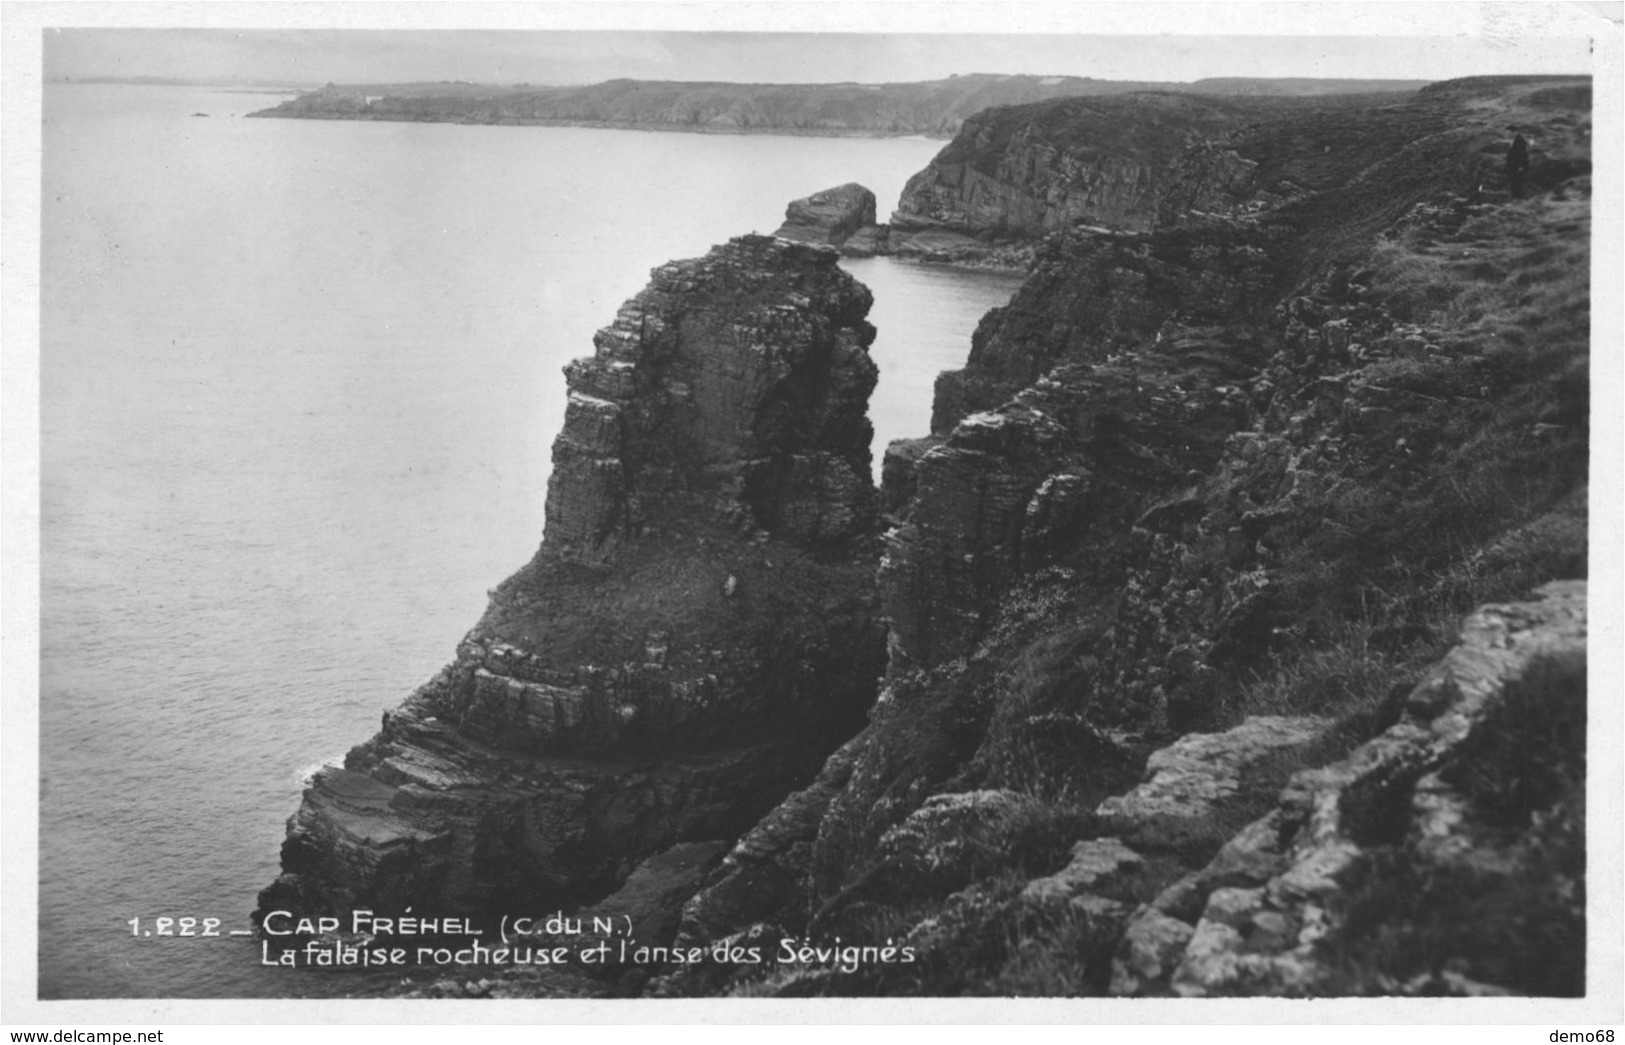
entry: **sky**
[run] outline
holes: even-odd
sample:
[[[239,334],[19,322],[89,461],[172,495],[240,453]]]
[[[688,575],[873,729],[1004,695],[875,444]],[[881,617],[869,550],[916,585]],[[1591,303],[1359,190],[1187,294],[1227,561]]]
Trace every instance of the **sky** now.
[[[994,72],[1182,82],[1216,76],[1432,79],[1501,72],[1588,72],[1589,33],[1618,31],[1606,13],[1620,4],[1026,4],[844,3],[421,5],[374,4],[40,5],[45,78],[160,76],[216,82],[246,81],[300,84],[458,80],[498,83],[593,83],[618,77],[749,82],[893,82],[936,79],[959,73]]]

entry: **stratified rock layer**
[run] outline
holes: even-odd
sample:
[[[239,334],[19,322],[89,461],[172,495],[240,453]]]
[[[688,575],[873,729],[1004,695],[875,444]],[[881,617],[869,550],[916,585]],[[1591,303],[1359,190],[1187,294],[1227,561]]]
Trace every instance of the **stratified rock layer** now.
[[[1146,230],[1155,223],[1159,198],[1171,167],[1185,147],[1240,124],[1250,109],[1238,99],[1147,93],[1115,97],[1074,98],[1025,106],[988,109],[967,120],[953,142],[908,182],[890,221],[892,251],[939,261],[968,261],[995,254],[1001,244],[1011,256],[1031,256],[1031,246],[1040,236],[1080,224],[1124,230]]]
[[[567,366],[570,400],[547,498],[547,534],[535,561],[496,590],[485,618],[458,647],[456,660],[386,719],[384,731],[314,778],[290,827],[280,879],[261,896],[262,910],[344,911],[356,907],[470,913],[592,898],[614,888],[647,856],[675,845],[735,838],[792,788],[811,780],[825,756],[858,728],[883,668],[883,634],[873,596],[875,508],[865,407],[877,373],[867,354],[869,293],[838,268],[835,251],[746,236],[693,261],[666,264],[595,340],[597,353]]]
[[[692,523],[744,526],[802,543],[848,540],[874,525],[869,476],[871,427],[865,409],[878,373],[866,350],[875,333],[864,319],[872,300],[867,290],[835,268],[836,255],[762,237],[743,237],[697,262],[672,263],[654,271],[650,288],[621,308],[613,325],[595,335],[596,355],[566,367],[570,393],[564,428],[555,443],[543,556],[581,562],[602,560],[626,538]]]

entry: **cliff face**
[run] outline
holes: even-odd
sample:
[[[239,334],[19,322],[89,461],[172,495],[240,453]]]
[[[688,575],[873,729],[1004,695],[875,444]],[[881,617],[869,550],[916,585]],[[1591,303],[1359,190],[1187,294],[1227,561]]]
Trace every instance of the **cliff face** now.
[[[928,167],[910,179],[890,220],[890,251],[927,260],[1024,267],[1033,259],[1038,239],[1077,224],[1131,232],[1229,216],[1247,219],[1308,199],[1306,218],[1335,216],[1325,193],[1338,192],[1365,197],[1347,210],[1370,212],[1383,198],[1393,205],[1441,178],[1419,155],[1452,167],[1465,179],[1480,157],[1455,147],[1456,113],[1471,92],[1481,105],[1505,85],[1465,81],[1404,94],[1307,97],[1139,92],[990,108],[972,117]],[[1546,156],[1548,176],[1579,173],[1580,154]],[[1526,78],[1535,90],[1564,91],[1561,80]],[[1416,184],[1408,187],[1362,176],[1367,169]],[[1400,150],[1412,152],[1410,164],[1382,166]]]
[[[1182,94],[1141,93],[1114,97],[1073,98],[1040,104],[994,108],[973,116],[928,167],[910,179],[890,220],[894,250],[940,261],[976,258],[1001,245],[1029,244],[1048,233],[1080,224],[1130,230],[1148,229],[1155,223],[1158,203],[1171,168],[1186,146],[1220,137],[1256,113],[1256,106],[1237,100]]]
[[[1248,110],[1230,101],[1182,94],[1145,94],[1108,98],[1077,98],[1043,104],[985,110],[966,122],[959,135],[926,168],[909,180],[891,223],[900,228],[930,227],[1010,237],[1039,235],[1081,222],[1130,229],[1150,227],[1162,174],[1187,144],[1220,136]]]
[[[486,616],[460,645],[454,662],[386,719],[383,732],[313,779],[283,847],[283,875],[262,896],[261,909],[480,911],[593,897],[622,881],[641,857],[676,843],[735,837],[793,787],[810,780],[823,758],[860,725],[883,665],[883,636],[873,599],[874,509],[865,406],[875,380],[866,290],[838,269],[834,252],[746,236],[694,261],[667,264],[596,338],[597,353],[567,367],[570,401],[549,488],[545,539],[535,561],[498,588]]]
[[[1150,236],[1130,234],[1100,235],[1088,230],[1053,237],[1044,243],[1028,280],[1008,306],[988,312],[975,333],[965,368],[940,374],[935,388],[932,433],[945,434],[969,414],[999,406],[1017,391],[1027,387],[1064,359],[1104,358],[1156,340],[1175,313],[1183,326],[1194,331],[1261,317],[1279,296],[1284,267],[1270,252],[1284,234],[1278,229],[1214,220]]]
[[[939,381],[932,436],[889,449],[882,502],[891,522],[879,582],[891,633],[888,675],[868,727],[729,857],[687,909],[693,931],[907,939],[919,962],[843,973],[782,969],[752,982],[752,993],[1095,994],[1576,993],[1583,990],[1582,779],[1583,634],[1576,588],[1546,588],[1543,601],[1482,610],[1447,661],[1462,614],[1586,572],[1588,114],[1583,90],[1521,80],[1366,115],[1305,111],[1185,151],[1163,200],[1185,199],[1144,233],[1075,228],[1049,238],[1017,298],[982,323],[966,368]],[[1543,190],[1521,201],[1500,190],[1502,129],[1509,119],[1541,136]],[[727,909],[745,882],[800,878],[801,897]],[[1313,135],[1341,125],[1361,154],[1337,156]],[[1536,780],[1520,768],[1519,735],[1550,765]],[[1527,717],[1535,706],[1553,709],[1550,730]],[[1358,887],[1352,910],[1331,900]],[[679,974],[663,990],[693,989]],[[1511,898],[1540,897],[1526,913]]]

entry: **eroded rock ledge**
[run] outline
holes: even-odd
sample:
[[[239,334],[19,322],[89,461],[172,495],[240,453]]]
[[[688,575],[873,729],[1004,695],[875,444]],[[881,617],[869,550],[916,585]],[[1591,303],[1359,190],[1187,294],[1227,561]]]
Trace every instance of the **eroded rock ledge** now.
[[[593,899],[624,881],[641,858],[679,843],[733,840],[792,789],[810,782],[827,754],[858,729],[884,667],[884,635],[873,594],[877,523],[865,409],[877,370],[868,356],[870,293],[838,268],[836,252],[757,236],[737,239],[699,259],[665,265],[595,338],[596,354],[567,366],[570,400],[548,491],[546,535],[535,560],[495,591],[487,615],[459,646],[455,661],[387,718],[382,732],[312,780],[283,847],[283,874],[261,895],[261,910],[342,911],[358,907],[468,913]]]
[[[1367,993],[1508,994],[1492,983],[1519,980],[1560,993],[1583,979],[1584,893],[1583,795],[1586,709],[1586,584],[1570,580],[1545,585],[1531,602],[1485,606],[1465,621],[1460,643],[1406,699],[1401,721],[1339,762],[1295,774],[1275,809],[1237,834],[1205,868],[1175,882],[1131,918],[1114,961],[1111,993],[1202,995]],[[1386,951],[1425,968],[1409,978],[1368,959]],[[1401,926],[1381,925],[1397,908],[1412,912]],[[1520,941],[1508,950],[1493,946],[1495,939]]]

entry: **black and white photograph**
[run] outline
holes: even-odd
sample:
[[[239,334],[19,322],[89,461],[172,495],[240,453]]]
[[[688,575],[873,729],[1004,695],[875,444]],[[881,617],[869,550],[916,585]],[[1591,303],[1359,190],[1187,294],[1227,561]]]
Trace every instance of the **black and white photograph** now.
[[[5,1015],[7,1029],[359,1022],[1017,1022],[1112,1023],[1532,1023],[1527,1040],[1609,1042],[1621,1016],[1620,707],[1588,682],[1587,631],[1621,638],[1605,616],[1618,531],[1592,522],[1592,465],[1606,484],[1617,424],[1592,451],[1592,395],[1619,367],[1620,4],[5,4]]]

